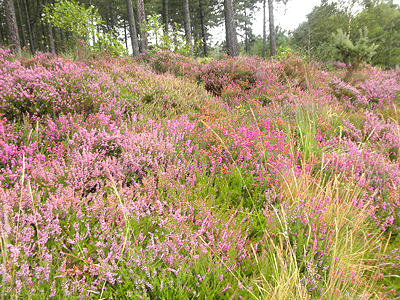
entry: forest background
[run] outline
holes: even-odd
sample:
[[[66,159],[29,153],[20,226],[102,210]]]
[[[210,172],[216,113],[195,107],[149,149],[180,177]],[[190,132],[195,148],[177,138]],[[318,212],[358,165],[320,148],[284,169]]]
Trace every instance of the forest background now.
[[[55,1],[49,0],[8,0],[0,2],[0,47],[12,44],[6,16],[6,3],[12,3],[14,7],[15,20],[20,46],[33,54],[37,51],[58,53],[73,50],[76,46],[77,38],[84,40],[97,51],[109,51],[119,55],[146,51],[147,47],[154,50],[161,48],[196,56],[221,58],[226,53],[236,56],[243,55],[266,57],[293,50],[322,62],[337,60],[334,42],[334,34],[340,29],[354,41],[360,38],[360,29],[367,28],[369,41],[380,47],[370,63],[384,67],[395,67],[400,58],[400,8],[393,1],[353,0],[330,1],[324,0],[307,15],[307,20],[290,32],[274,25],[282,22],[273,18],[277,5],[281,6],[290,5],[290,1],[254,0],[249,1],[239,0],[154,0],[150,1],[112,0]],[[254,35],[255,14],[260,15],[260,9],[264,19],[258,24],[264,24],[263,35]],[[222,40],[213,42],[218,28],[225,28],[226,34]],[[79,21],[87,32],[79,32]],[[229,34],[233,35],[230,49]],[[137,42],[137,50],[133,49]],[[149,33],[150,38],[145,42]]]

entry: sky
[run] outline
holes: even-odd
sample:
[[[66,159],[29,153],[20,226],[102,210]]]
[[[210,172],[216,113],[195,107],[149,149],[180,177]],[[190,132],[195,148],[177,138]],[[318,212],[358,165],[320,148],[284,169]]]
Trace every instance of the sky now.
[[[287,5],[279,4],[275,3],[275,10],[275,24],[281,27],[286,30],[292,30],[296,28],[302,22],[307,20],[306,15],[310,13],[314,7],[320,4],[322,0],[290,0]],[[253,30],[254,34],[259,35],[263,35],[263,15],[262,6],[260,6],[260,10],[255,14],[255,19],[253,26]],[[267,17],[268,19],[268,6],[266,9]],[[269,29],[267,23],[267,35]]]

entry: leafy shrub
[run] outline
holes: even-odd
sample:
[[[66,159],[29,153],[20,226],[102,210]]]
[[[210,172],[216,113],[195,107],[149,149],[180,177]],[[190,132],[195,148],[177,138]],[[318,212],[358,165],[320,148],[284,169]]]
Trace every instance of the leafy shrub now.
[[[355,44],[351,41],[349,35],[345,34],[340,28],[334,37],[334,44],[337,50],[337,52],[341,58],[343,62],[347,64],[347,72],[344,78],[345,83],[346,82],[350,81],[353,75],[358,69],[362,61],[366,61],[368,62],[374,55],[378,45],[371,43],[368,38],[368,31],[365,26],[364,30],[360,29],[360,36],[358,40]]]

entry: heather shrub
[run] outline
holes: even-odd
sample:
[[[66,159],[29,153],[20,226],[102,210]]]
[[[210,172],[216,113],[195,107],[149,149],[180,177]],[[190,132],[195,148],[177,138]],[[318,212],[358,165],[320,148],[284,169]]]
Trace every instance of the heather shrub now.
[[[286,84],[290,87],[299,87],[300,89],[304,89],[308,88],[312,81],[315,71],[315,66],[312,66],[301,58],[297,56],[292,55],[288,55],[286,59],[279,61],[275,66],[276,71],[278,79]]]
[[[331,83],[332,87],[332,91],[335,96],[340,100],[344,101],[344,102],[348,101],[352,103],[356,102],[360,94],[360,93],[355,87],[348,83],[346,83],[337,78],[334,78]]]
[[[199,71],[200,67],[196,60],[167,50],[153,52],[149,52],[140,55],[137,59],[139,62],[147,64],[158,74],[163,74],[169,72],[176,76],[180,76],[184,77],[188,79],[194,79]]]
[[[222,60],[212,60],[201,69],[198,80],[205,85],[206,90],[218,96],[222,94],[224,89],[230,84],[238,86],[243,91],[247,90],[259,79],[260,73],[260,68],[261,60],[254,58],[249,58],[237,59],[230,57],[228,57]]]
[[[338,78],[333,78],[330,83],[333,95],[343,102],[346,109],[351,110],[362,108],[368,109],[387,108],[397,101],[397,98],[399,90],[397,79],[393,78],[386,78],[382,76],[378,78],[364,78],[361,80],[350,83],[343,81]]]
[[[393,164],[381,154],[377,153],[366,147],[364,148],[349,140],[345,140],[340,146],[341,151],[336,153],[330,153],[325,155],[322,167],[327,174],[343,174],[347,180],[364,189],[364,198],[360,204],[370,201],[371,211],[371,216],[382,229],[393,228],[398,231],[399,221],[399,208],[397,204],[400,173],[399,164]]]
[[[0,121],[0,232],[1,239],[0,292],[3,298],[105,299],[332,299],[397,298],[400,291],[398,282],[399,256],[400,173],[398,161],[399,126],[397,85],[398,72],[366,67],[356,72],[351,85],[339,80],[340,72],[319,71],[319,66],[289,57],[268,61],[252,58],[194,61],[166,52],[149,54],[137,60],[109,56],[85,57],[77,64],[72,58],[43,54],[30,58],[16,58],[0,48],[1,79],[14,83],[0,86],[2,114]],[[306,84],[295,85],[299,77]],[[28,110],[35,105],[42,110]]]
[[[10,188],[14,186],[14,184],[20,180],[20,175],[32,169],[35,161],[38,162],[42,161],[46,158],[37,151],[38,147],[37,143],[25,144],[21,133],[16,132],[16,124],[8,124],[6,119],[2,119],[0,122],[0,172],[0,179],[1,185],[5,188]]]
[[[4,47],[0,47],[0,61],[2,64],[8,61],[13,60],[11,59],[15,57],[14,56],[11,51],[10,49],[5,49]]]
[[[261,81],[256,82],[248,92],[247,99],[256,101],[264,105],[273,105],[278,104],[284,101],[288,98],[288,94],[285,92],[284,85],[278,78],[275,73],[272,69],[267,69]]]
[[[271,120],[267,119],[261,121],[259,125],[234,127],[230,125],[210,126],[206,124],[203,140],[207,137],[207,143],[200,143],[201,164],[206,165],[202,168],[208,171],[208,176],[212,179],[211,183],[215,188],[215,192],[216,198],[225,199],[230,203],[243,206],[249,208],[254,207],[262,207],[264,204],[265,193],[271,188],[279,187],[278,183],[281,176],[292,167],[293,157],[289,151],[291,144],[287,140],[285,133],[276,129],[271,123]]]
[[[245,220],[238,224],[235,217],[236,213],[227,218],[218,216],[206,209],[198,210],[185,203],[185,208],[179,212],[153,197],[154,190],[150,181],[147,189],[135,196],[137,187],[123,188],[110,185],[99,191],[80,198],[79,203],[69,188],[62,188],[57,191],[44,194],[33,185],[31,190],[23,189],[20,205],[23,211],[21,215],[12,213],[11,207],[18,206],[18,200],[12,191],[7,191],[3,198],[9,223],[15,230],[14,221],[18,224],[17,230],[3,232],[3,238],[16,244],[7,253],[5,258],[15,265],[15,275],[3,282],[3,289],[10,295],[36,295],[36,291],[28,288],[33,285],[46,286],[45,297],[76,297],[80,295],[86,298],[96,295],[121,296],[129,289],[134,297],[137,293],[151,297],[175,297],[177,292],[183,295],[195,294],[204,299],[208,295],[222,295],[224,300],[237,293],[247,296],[247,290],[237,291],[237,279],[231,275],[251,271],[248,262],[250,254],[246,239]],[[25,250],[33,241],[39,245],[39,249]],[[252,285],[244,277],[241,284]],[[55,241],[63,242],[60,250]]]
[[[370,103],[375,107],[381,107],[379,108],[390,106],[395,100],[400,90],[400,87],[396,78],[384,78],[374,79],[366,79],[365,81],[358,84],[357,87],[367,100]]]
[[[361,124],[354,124],[349,120],[343,120],[344,125],[343,128],[343,132],[350,137],[352,141],[359,144],[364,143],[375,149],[380,153],[385,154],[392,160],[396,160],[398,157],[398,150],[400,147],[400,140],[398,124],[390,119],[386,120],[382,120],[379,116],[372,112],[364,112],[364,117],[361,122]]]
[[[83,113],[87,114],[101,111],[104,103],[114,102],[113,87],[112,83],[107,75],[91,68],[81,63],[75,63],[59,58],[49,69],[39,64],[35,64],[31,67],[24,67],[19,61],[11,62],[4,62],[1,66],[2,73],[1,80],[9,83],[6,85],[2,85],[0,89],[0,111],[8,120],[20,119],[24,116],[36,118],[40,118],[46,115],[56,116],[61,114],[74,113]]]
[[[141,115],[145,118],[159,119],[162,118],[173,118],[185,114],[194,119],[200,112],[210,108],[221,112],[221,103],[214,98],[200,86],[194,82],[181,77],[177,77],[169,72],[160,74],[154,72],[143,64],[139,65],[128,58],[122,59],[114,59],[112,58],[106,61],[89,61],[89,64],[95,68],[101,70],[113,79],[116,92],[116,98],[120,101],[116,104],[113,102],[107,105],[107,111],[112,112],[113,118],[128,119],[132,116],[137,115]],[[154,53],[161,55],[163,53]]]

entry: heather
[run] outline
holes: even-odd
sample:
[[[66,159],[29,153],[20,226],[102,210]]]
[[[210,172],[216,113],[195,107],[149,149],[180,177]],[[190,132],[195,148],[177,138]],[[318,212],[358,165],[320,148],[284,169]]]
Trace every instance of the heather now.
[[[265,60],[250,57],[197,60],[166,51],[144,54],[135,59],[106,56],[71,57],[40,53],[32,58],[16,57],[6,50],[0,48],[0,168],[1,296],[6,299],[303,299],[394,299],[400,296],[399,270],[400,266],[400,181],[399,72],[362,65],[349,82],[343,81],[346,73],[341,67],[328,68],[290,53],[278,59]]]

